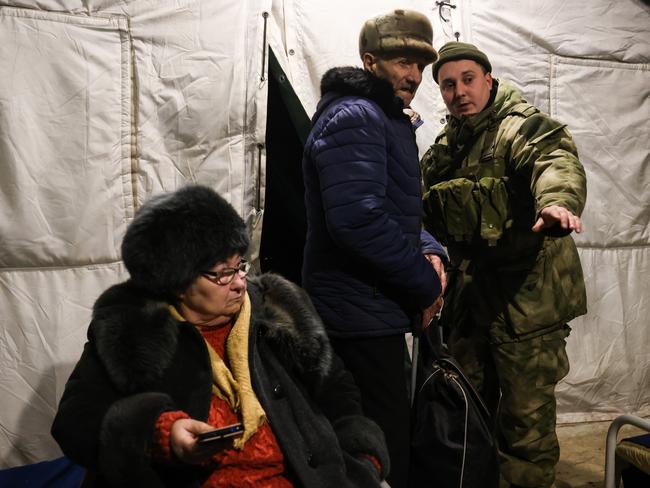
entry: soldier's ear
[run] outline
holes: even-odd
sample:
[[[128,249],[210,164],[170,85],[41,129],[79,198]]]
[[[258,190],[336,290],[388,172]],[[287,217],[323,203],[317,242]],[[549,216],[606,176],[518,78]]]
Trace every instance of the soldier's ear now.
[[[485,74],[485,78],[487,83],[490,90],[492,90],[493,84],[493,79],[490,72],[489,74],[489,72]]]

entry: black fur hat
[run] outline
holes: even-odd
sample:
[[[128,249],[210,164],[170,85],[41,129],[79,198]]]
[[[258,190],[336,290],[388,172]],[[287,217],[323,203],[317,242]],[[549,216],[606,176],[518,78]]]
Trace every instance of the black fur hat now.
[[[182,292],[204,271],[208,270],[218,262],[223,262],[236,253],[243,255],[247,250],[249,239],[244,221],[227,201],[210,188],[198,185],[190,185],[173,192],[157,195],[148,200],[138,211],[128,228],[122,243],[122,258],[135,285],[158,297],[172,300]]]

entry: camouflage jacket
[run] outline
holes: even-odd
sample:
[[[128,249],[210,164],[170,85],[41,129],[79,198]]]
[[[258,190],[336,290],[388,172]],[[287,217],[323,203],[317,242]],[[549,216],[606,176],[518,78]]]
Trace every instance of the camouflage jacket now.
[[[551,230],[545,234],[530,231],[540,210],[551,204],[561,205],[580,216],[586,200],[586,182],[584,169],[578,159],[577,150],[565,126],[527,103],[513,87],[502,80],[492,104],[481,113],[459,119],[452,117],[421,161],[425,188],[424,199],[425,226],[438,240],[447,245],[452,261],[442,323],[468,328],[477,323],[505,324],[503,339],[535,335],[558,328],[573,318],[586,312],[586,296],[581,266],[573,238]]]

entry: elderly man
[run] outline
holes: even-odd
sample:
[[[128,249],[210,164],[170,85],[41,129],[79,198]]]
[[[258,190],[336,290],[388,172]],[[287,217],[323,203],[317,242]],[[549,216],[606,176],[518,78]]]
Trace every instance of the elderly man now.
[[[441,292],[441,283],[437,273],[443,274],[440,256],[446,259],[445,251],[427,234],[421,234],[421,178],[413,124],[404,111],[410,104],[421,82],[423,69],[437,57],[432,45],[432,28],[428,19],[419,12],[396,10],[368,20],[361,29],[359,47],[363,69],[350,67],[333,68],[324,75],[321,82],[322,96],[313,119],[313,127],[305,147],[303,163],[308,229],[304,253],[303,282],[325,324],[335,351],[343,360],[360,388],[365,413],[379,424],[385,432],[391,461],[391,471],[388,480],[392,488],[406,487],[408,478],[410,408],[404,371],[405,357],[404,333],[409,332],[417,317],[417,326],[428,321],[436,311],[436,300]]]
[[[497,422],[502,476],[513,487],[546,488],[554,484],[554,468],[560,455],[555,429],[556,414],[555,385],[570,369],[564,345],[570,330],[566,322],[586,312],[585,286],[578,254],[570,232],[582,230],[580,216],[586,200],[585,173],[566,127],[526,102],[512,86],[491,76],[491,64],[487,56],[472,44],[451,41],[440,48],[438,61],[433,65],[433,75],[450,114],[448,122],[422,160],[425,188],[425,226],[448,247],[451,261],[445,307],[441,320],[448,333],[448,344],[489,404]]]

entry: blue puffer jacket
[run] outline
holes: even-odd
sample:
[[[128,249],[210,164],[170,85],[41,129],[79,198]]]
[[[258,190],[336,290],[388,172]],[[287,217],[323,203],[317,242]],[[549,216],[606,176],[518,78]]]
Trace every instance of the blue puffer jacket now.
[[[420,245],[422,205],[420,168],[414,132],[408,117],[403,114],[401,101],[395,97],[390,84],[361,69],[347,67],[328,70],[321,82],[322,98],[313,119],[313,126],[305,147],[303,169],[308,227],[302,274],[303,283],[332,336],[343,337],[385,336],[410,331],[413,315],[432,304],[440,292],[440,282],[433,268],[423,256]],[[438,243],[436,254],[445,254]]]

